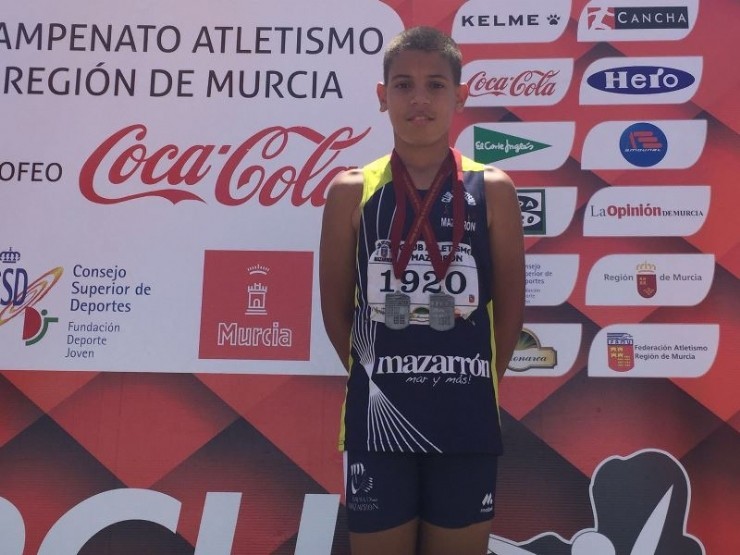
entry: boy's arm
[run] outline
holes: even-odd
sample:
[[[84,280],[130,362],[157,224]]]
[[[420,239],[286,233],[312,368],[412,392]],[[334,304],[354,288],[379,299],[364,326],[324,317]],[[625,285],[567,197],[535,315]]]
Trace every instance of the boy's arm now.
[[[523,325],[525,286],[524,252],[522,222],[518,199],[513,183],[507,174],[497,169],[488,167],[485,173],[486,198],[488,214],[489,240],[493,270],[491,280],[496,350],[495,362],[498,378],[500,382],[512,356]]]
[[[350,350],[350,337],[354,306],[356,250],[357,232],[359,221],[359,209],[362,193],[362,170],[350,170],[337,176],[328,189],[323,215],[319,253],[319,276],[322,317],[327,334],[344,367],[348,367]]]

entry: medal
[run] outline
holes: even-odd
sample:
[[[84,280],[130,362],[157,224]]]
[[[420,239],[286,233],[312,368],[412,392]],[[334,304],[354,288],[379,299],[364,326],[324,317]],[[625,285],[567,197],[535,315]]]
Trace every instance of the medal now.
[[[398,330],[404,329],[409,325],[410,319],[410,297],[404,293],[394,292],[385,295],[385,324],[389,329]]]
[[[400,279],[410,260],[412,252],[420,235],[423,235],[434,272],[439,280],[443,280],[456,252],[464,231],[465,208],[464,189],[462,181],[462,165],[461,154],[455,149],[450,149],[450,153],[440,167],[431,185],[423,203],[403,162],[394,150],[391,156],[391,169],[397,206],[391,226],[391,252],[394,274]],[[429,219],[433,204],[437,198],[447,177],[453,171],[453,218],[452,247],[446,256],[443,256]],[[405,242],[401,245],[401,237],[405,221],[407,200],[411,203],[415,213],[415,217]]]
[[[435,293],[430,295],[429,300],[429,324],[432,329],[439,331],[446,331],[454,328],[455,322],[455,300],[453,296],[442,293]]]
[[[391,157],[391,169],[397,207],[391,226],[390,238],[391,242],[391,255],[394,274],[400,280],[409,262],[412,253],[420,236],[424,238],[426,248],[434,273],[439,281],[443,282],[462,238],[465,216],[465,194],[462,178],[462,165],[461,154],[456,149],[450,149],[450,153],[440,167],[423,201],[423,203],[403,162],[394,150]],[[451,172],[453,176],[452,193],[453,224],[451,249],[443,256],[429,218],[434,203],[438,198],[444,183]],[[445,331],[453,328],[455,324],[455,300],[453,296],[443,293],[434,293],[429,297],[429,327],[439,331]],[[386,294],[385,307],[385,324],[392,329],[401,329],[409,324],[409,296],[399,293]],[[405,223],[407,202],[411,203],[415,216],[407,237],[402,245],[401,238]],[[401,303],[405,303],[404,308],[400,308]],[[405,311],[401,317],[401,310]]]

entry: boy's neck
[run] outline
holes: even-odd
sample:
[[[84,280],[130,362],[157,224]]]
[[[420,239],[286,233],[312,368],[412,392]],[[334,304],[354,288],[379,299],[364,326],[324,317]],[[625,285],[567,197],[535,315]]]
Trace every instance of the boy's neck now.
[[[409,147],[406,145],[396,143],[395,150],[402,161],[411,178],[414,185],[417,189],[424,190],[429,189],[440,167],[446,158],[449,152],[449,148],[448,144],[443,143],[426,147]]]

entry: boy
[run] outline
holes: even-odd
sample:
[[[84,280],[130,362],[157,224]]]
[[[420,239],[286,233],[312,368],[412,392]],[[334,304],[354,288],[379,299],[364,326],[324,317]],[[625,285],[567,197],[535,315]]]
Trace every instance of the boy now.
[[[510,178],[502,171],[475,163],[450,148],[449,130],[454,113],[461,112],[469,90],[461,82],[461,53],[450,37],[432,28],[420,27],[405,31],[391,41],[384,55],[384,82],[376,86],[381,111],[388,112],[394,133],[394,153],[359,169],[340,174],[329,189],[323,217],[319,265],[322,313],[327,334],[349,373],[340,444],[345,451],[346,497],[352,554],[479,555],[485,553],[493,514],[497,457],[502,451],[498,404],[498,385],[511,356],[523,322],[524,290],[524,249],[518,200]]]

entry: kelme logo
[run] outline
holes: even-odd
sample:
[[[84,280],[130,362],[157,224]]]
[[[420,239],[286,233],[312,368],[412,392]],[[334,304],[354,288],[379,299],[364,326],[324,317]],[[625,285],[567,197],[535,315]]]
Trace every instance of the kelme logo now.
[[[487,164],[496,162],[505,159],[519,156],[548,148],[552,145],[517,136],[507,134],[475,126],[474,129],[474,158],[476,162]]]

